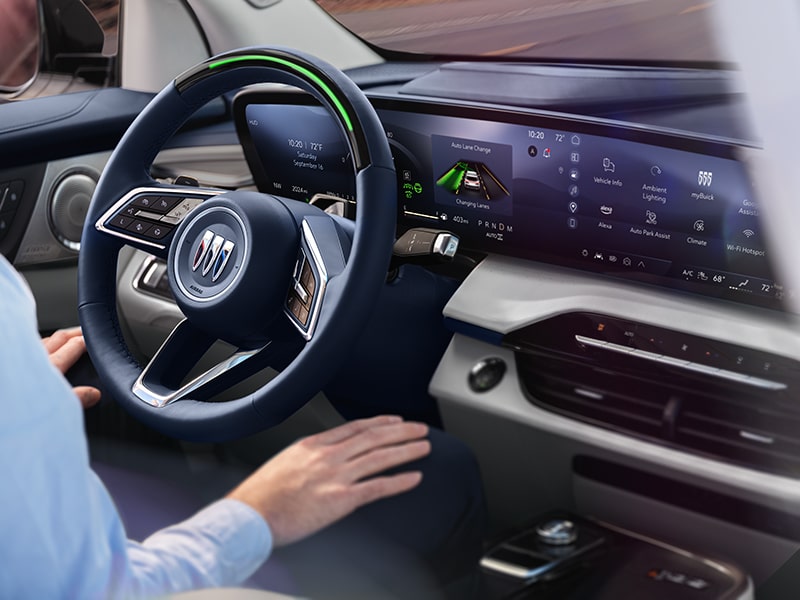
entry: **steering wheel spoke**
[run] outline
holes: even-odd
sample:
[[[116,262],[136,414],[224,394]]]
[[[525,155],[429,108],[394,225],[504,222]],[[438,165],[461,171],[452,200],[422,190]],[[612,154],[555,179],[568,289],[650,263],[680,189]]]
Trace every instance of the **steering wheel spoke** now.
[[[118,239],[129,245],[164,257],[177,227],[187,215],[206,200],[224,192],[220,190],[183,186],[157,185],[154,181],[153,185],[135,187],[123,196],[106,211],[95,223],[95,229]]]
[[[190,379],[189,375],[197,366],[200,360],[216,339],[194,327],[187,319],[178,324],[135,382],[132,389],[133,394],[143,402],[153,407],[162,408],[174,402],[185,399],[206,400],[223,390],[242,381],[267,366],[274,360],[280,360],[282,354],[292,354],[291,348],[270,342],[254,349],[238,349],[221,361]]]

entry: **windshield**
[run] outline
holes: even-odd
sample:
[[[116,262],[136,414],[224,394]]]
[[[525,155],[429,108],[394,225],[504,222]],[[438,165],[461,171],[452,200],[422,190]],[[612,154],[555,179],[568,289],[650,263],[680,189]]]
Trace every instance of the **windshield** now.
[[[386,50],[444,56],[523,58],[594,61],[697,63],[718,62],[724,60],[715,46],[710,23],[713,3],[693,0],[363,0],[317,0],[318,4],[358,36]]]

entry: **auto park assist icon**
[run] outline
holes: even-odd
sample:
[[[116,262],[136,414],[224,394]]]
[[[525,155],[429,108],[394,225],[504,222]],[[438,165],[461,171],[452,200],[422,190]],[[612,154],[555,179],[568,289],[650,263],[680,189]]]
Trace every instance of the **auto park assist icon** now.
[[[192,272],[201,269],[201,276],[206,277],[211,271],[211,281],[216,282],[223,272],[229,260],[235,246],[234,242],[226,239],[220,235],[216,234],[210,230],[206,230],[200,238],[191,263]]]

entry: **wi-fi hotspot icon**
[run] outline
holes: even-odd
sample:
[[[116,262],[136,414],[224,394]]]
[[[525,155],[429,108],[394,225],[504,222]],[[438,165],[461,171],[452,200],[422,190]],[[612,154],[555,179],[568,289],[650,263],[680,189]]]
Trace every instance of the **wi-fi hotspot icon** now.
[[[755,235],[755,233],[753,230],[749,229],[745,229],[742,233],[748,238],[749,238]]]

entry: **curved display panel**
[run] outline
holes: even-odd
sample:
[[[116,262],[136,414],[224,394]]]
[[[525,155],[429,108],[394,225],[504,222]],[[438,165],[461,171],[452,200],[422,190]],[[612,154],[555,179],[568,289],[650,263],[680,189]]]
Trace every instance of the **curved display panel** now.
[[[785,290],[774,279],[757,201],[743,165],[735,159],[736,146],[676,133],[630,128],[613,123],[532,113],[384,98],[371,98],[390,140],[398,175],[399,233],[416,226],[451,230],[461,238],[461,248],[546,262],[730,300],[779,309]],[[237,128],[260,190],[307,201],[319,193],[353,201],[352,164],[341,133],[322,107],[310,105],[308,96],[290,93],[245,93],[236,99]]]

